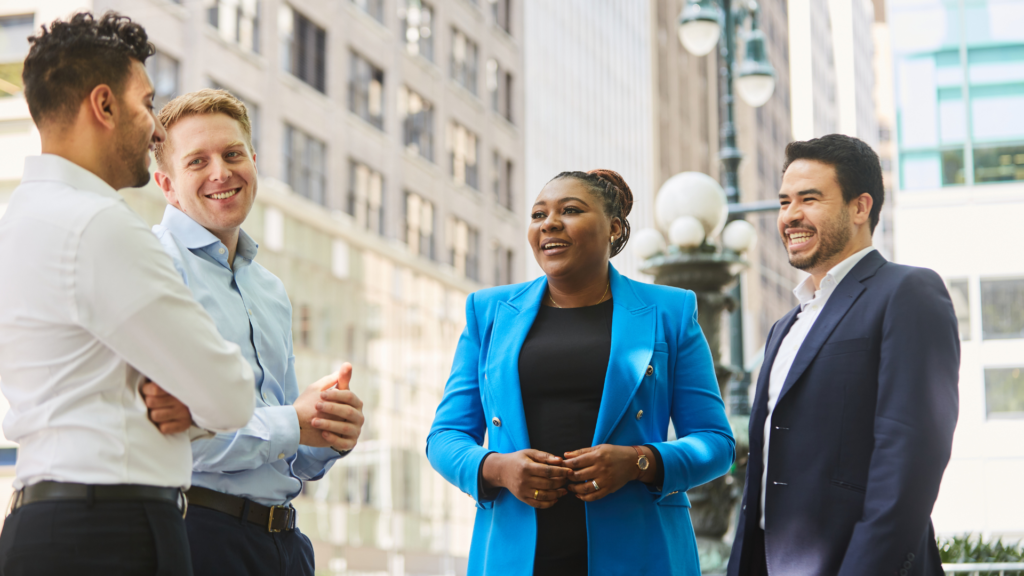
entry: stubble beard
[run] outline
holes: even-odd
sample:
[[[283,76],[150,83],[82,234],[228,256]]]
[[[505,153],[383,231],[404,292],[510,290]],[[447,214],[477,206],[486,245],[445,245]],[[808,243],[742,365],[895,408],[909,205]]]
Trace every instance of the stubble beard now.
[[[142,187],[150,182],[150,174],[146,163],[146,159],[149,153],[149,143],[151,136],[146,138],[146,130],[134,127],[130,129],[120,133],[118,138],[117,149],[118,158],[130,183],[128,187]]]
[[[840,209],[838,214],[819,228],[803,227],[815,230],[818,237],[818,245],[812,253],[805,255],[799,255],[795,256],[787,251],[790,265],[804,271],[812,270],[825,263],[829,262],[836,256],[842,253],[850,241],[853,235],[849,213],[844,209]],[[786,240],[784,236],[783,241],[786,246]]]

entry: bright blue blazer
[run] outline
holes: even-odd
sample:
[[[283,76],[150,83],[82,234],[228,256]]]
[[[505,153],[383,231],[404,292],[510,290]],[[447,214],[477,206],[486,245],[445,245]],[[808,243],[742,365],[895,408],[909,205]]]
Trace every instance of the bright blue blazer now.
[[[734,459],[735,443],[718,388],[709,347],[698,323],[695,294],[687,290],[632,281],[610,267],[610,289],[614,301],[611,350],[593,444],[635,445],[652,444],[660,451],[664,467],[664,484],[657,490],[635,480],[598,502],[587,503],[589,575],[700,575],[700,569],[686,491],[726,473]],[[478,469],[488,452],[510,453],[530,448],[521,396],[518,361],[522,345],[536,318],[547,283],[544,276],[528,283],[490,288],[469,295],[466,306],[466,327],[460,339],[449,378],[427,441],[427,455],[433,467],[446,479],[475,500],[478,506],[469,559],[468,575],[531,576],[533,571],[537,531],[535,510],[502,488],[494,501],[482,501],[478,489]],[[666,442],[670,417],[679,439]]]

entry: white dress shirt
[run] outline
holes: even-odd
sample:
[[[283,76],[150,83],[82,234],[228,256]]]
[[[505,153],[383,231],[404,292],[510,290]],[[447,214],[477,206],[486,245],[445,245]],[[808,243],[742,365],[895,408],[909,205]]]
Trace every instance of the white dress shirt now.
[[[223,340],[209,315],[191,296],[156,237],[116,191],[97,176],[59,156],[46,155],[27,158],[22,183],[14,192],[0,226],[0,386],[11,406],[2,423],[5,437],[20,444],[15,488],[46,480],[94,484],[125,483],[184,488],[190,484],[192,461],[189,434],[163,435],[149,419],[139,388],[143,373],[189,407],[196,425],[223,433],[246,425],[254,410],[253,372],[236,345]]]
[[[760,528],[765,529],[765,501],[772,415],[780,394],[796,356],[809,332],[835,289],[852,269],[875,248],[870,246],[849,257],[832,268],[821,281],[820,289],[815,290],[813,278],[809,276],[792,291],[799,301],[801,310],[792,326],[782,342],[770,370],[767,404],[768,413],[764,425],[763,465],[760,500],[761,504]]]

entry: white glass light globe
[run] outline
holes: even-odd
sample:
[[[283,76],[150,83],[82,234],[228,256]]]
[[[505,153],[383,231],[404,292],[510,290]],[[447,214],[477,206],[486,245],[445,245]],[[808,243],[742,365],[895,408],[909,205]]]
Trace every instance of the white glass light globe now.
[[[657,227],[667,234],[672,223],[681,216],[693,216],[703,224],[705,237],[715,237],[724,225],[728,210],[725,192],[719,183],[708,175],[697,172],[683,172],[668,179],[660,188],[655,200],[655,215]]]
[[[669,229],[669,239],[672,244],[684,248],[693,248],[701,245],[705,238],[705,233],[703,224],[697,219],[691,216],[682,216],[673,221]]]
[[[716,21],[694,19],[680,25],[678,29],[678,35],[681,42],[688,52],[696,56],[703,56],[709,53],[717,45],[721,31],[720,25]]]
[[[736,220],[726,225],[722,233],[722,242],[725,247],[735,252],[740,253],[744,252],[752,248],[756,240],[756,230],[750,223],[745,220]]]
[[[736,88],[744,102],[752,107],[760,107],[768,101],[774,92],[775,84],[775,77],[769,74],[758,74],[741,75],[736,81]]]
[[[630,242],[633,246],[634,254],[640,259],[645,260],[665,251],[666,247],[666,243],[664,237],[658,230],[651,228],[645,228],[636,233],[636,235],[632,237]]]

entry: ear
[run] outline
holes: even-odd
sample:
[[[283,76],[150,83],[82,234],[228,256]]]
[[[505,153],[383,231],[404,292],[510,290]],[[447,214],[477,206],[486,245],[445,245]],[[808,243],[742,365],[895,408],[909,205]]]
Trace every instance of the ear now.
[[[86,108],[90,118],[107,129],[114,130],[116,126],[115,117],[118,104],[117,99],[112,89],[107,84],[100,84],[91,91],[85,103]]]
[[[156,182],[162,191],[168,204],[181,210],[180,203],[177,197],[173,182],[169,176],[159,168],[154,174],[154,177]]]
[[[869,221],[870,217],[870,213],[873,206],[873,199],[871,195],[867,193],[863,193],[852,201],[850,205],[853,209],[852,218],[853,222],[858,226],[863,225]]]
[[[623,227],[621,219],[617,217],[613,217],[611,220],[610,235],[614,236],[617,238],[621,236],[623,232]]]

